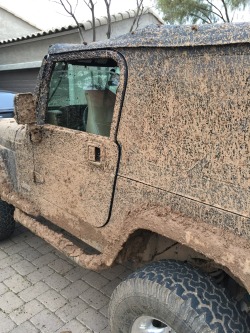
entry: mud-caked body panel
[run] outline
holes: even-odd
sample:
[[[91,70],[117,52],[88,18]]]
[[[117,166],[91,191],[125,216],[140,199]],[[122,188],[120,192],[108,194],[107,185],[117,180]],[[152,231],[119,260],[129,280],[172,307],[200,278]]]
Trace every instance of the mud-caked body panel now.
[[[107,247],[111,257],[114,247],[118,253],[126,245],[122,242],[127,239],[137,230],[148,230],[184,245],[196,251],[196,254],[185,253],[185,260],[192,261],[192,259],[199,258],[198,254],[202,254],[204,259],[210,261],[212,267],[218,267],[224,270],[236,279],[250,291],[250,263],[249,258],[250,250],[249,239],[236,234],[233,225],[239,225],[248,223],[248,220],[228,212],[223,211],[189,199],[137,182],[119,176],[117,183],[116,198],[113,209],[112,219],[108,225],[102,232],[105,238],[109,236],[109,244]],[[138,237],[132,246],[136,248],[137,243],[141,242],[138,251],[141,255],[145,249],[147,239],[143,240]],[[166,251],[173,246],[166,243]],[[152,253],[157,256],[157,251],[151,248]],[[132,253],[137,258],[138,254]],[[231,220],[231,225],[227,222]],[[179,259],[178,254],[175,259]],[[119,221],[123,221],[122,225]]]
[[[250,237],[250,223],[233,223],[238,219],[238,215],[248,219],[250,210],[249,187],[249,128],[250,48],[246,46],[240,46],[206,47],[194,49],[138,49],[125,52],[130,74],[118,138],[122,145],[122,158],[119,171],[120,175],[151,186],[227,211],[237,214],[233,220],[223,221],[214,217],[212,223],[231,228],[238,234]],[[192,215],[197,216],[196,208]]]
[[[248,159],[249,139],[249,114],[250,50],[248,44],[233,46],[205,46],[194,48],[136,48],[123,50],[128,66],[129,75],[128,83],[118,135],[118,140],[122,147],[122,158],[120,163],[113,216],[110,225],[123,215],[122,221],[134,219],[133,226],[139,229],[148,229],[187,245],[218,263],[249,286],[250,277],[249,262],[249,240],[250,236],[249,167]],[[160,213],[166,207],[176,214],[181,214],[180,223],[176,221],[176,230],[169,219],[169,214]],[[151,223],[145,223],[147,211],[151,211],[150,215]],[[199,223],[205,223],[206,229],[199,230]],[[191,224],[190,230],[185,223],[188,219]],[[133,212],[140,212],[139,217],[133,216]],[[244,237],[243,243],[240,237]]]

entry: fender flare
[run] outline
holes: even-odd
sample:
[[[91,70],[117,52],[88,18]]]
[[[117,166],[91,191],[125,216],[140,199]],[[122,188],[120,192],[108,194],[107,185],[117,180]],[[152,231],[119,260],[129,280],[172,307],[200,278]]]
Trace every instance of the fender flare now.
[[[150,207],[130,214],[124,221],[122,226],[117,227],[116,223],[112,223],[103,231],[110,240],[109,244],[105,250],[107,258],[112,261],[111,257],[118,254],[125,244],[131,234],[140,229],[148,230],[173,240],[192,249],[208,258],[212,260],[223,269],[250,292],[250,248],[249,241],[245,238],[239,236],[228,230],[204,222],[200,220],[191,218],[179,213],[174,212],[169,208],[156,206],[158,207]]]

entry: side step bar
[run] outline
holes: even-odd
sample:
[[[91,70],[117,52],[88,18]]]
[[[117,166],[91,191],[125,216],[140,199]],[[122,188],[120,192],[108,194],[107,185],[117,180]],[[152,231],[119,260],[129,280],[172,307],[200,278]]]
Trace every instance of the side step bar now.
[[[88,254],[80,247],[75,244],[64,236],[63,233],[52,230],[47,226],[41,223],[35,219],[27,215],[23,212],[20,209],[16,208],[14,214],[14,219],[38,236],[46,241],[69,258],[75,262],[79,265],[88,269],[95,270],[95,271],[107,268],[111,266],[113,260],[107,259],[104,254]]]

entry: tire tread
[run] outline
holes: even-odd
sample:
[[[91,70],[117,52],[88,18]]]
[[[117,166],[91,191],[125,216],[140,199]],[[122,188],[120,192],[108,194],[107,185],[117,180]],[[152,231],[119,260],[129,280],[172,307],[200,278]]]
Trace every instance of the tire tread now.
[[[121,300],[134,292],[157,297],[164,304],[171,304],[172,309],[190,325],[196,327],[194,333],[250,333],[250,317],[241,312],[239,305],[236,301],[232,300],[225,290],[216,284],[211,278],[200,271],[185,263],[181,263],[174,260],[163,260],[159,262],[154,262],[143,268],[133,273],[122,283],[118,286],[113,295],[111,300],[110,311],[112,319],[118,305],[116,300]]]

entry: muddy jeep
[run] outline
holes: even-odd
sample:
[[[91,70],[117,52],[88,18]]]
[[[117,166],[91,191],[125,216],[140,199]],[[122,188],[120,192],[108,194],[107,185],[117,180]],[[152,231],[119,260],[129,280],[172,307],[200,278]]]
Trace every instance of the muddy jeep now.
[[[250,251],[250,57],[250,24],[195,26],[152,26],[104,43],[100,42],[87,45],[55,45],[50,47],[41,67],[35,94],[17,94],[15,102],[15,119],[0,120],[0,239],[11,236],[16,220],[80,265],[93,270],[105,269],[115,262],[132,262],[136,270],[115,289],[110,304],[110,324],[112,333],[165,333],[249,333]]]

